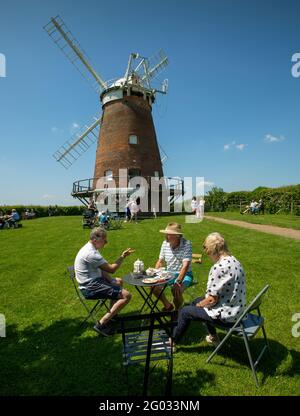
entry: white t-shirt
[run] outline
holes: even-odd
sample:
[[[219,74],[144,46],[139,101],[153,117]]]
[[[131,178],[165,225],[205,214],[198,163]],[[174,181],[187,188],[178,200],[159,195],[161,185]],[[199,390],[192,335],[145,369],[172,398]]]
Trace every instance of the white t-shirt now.
[[[246,293],[245,274],[243,268],[237,259],[233,256],[224,256],[216,263],[210,269],[207,286],[206,297],[209,295],[218,296],[218,303],[210,308],[205,307],[206,312],[213,318],[219,318],[228,322],[235,322],[244,310],[246,306]]]
[[[80,290],[85,288],[92,281],[101,277],[102,277],[102,272],[99,267],[107,262],[101,255],[91,242],[87,242],[79,251],[75,259],[75,263],[74,264],[76,280],[78,281]]]

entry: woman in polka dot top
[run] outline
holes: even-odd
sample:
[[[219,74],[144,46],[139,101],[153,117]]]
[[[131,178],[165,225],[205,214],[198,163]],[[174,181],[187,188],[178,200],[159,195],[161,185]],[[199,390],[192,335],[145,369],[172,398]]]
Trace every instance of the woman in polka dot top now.
[[[204,251],[214,263],[209,273],[205,297],[200,297],[194,300],[191,305],[185,307],[180,311],[178,319],[178,325],[175,330],[174,337],[174,342],[178,342],[186,331],[191,321],[196,320],[204,322],[207,327],[209,335],[205,338],[208,343],[216,345],[219,341],[215,329],[214,323],[219,323],[225,326],[230,326],[237,320],[244,310],[246,303],[246,295],[245,274],[242,266],[238,260],[230,253],[225,239],[218,233],[211,233],[205,240],[203,247]]]

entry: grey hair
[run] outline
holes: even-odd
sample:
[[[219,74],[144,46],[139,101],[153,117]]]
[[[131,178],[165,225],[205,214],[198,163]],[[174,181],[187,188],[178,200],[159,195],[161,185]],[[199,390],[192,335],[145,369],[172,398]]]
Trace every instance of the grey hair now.
[[[100,227],[93,229],[90,234],[90,240],[99,240],[105,237],[106,237],[107,233],[106,230]]]
[[[209,234],[205,240],[205,245],[208,254],[211,254],[219,256],[224,255],[230,255],[230,250],[229,252],[228,246],[224,238],[221,234],[220,234],[216,232]]]

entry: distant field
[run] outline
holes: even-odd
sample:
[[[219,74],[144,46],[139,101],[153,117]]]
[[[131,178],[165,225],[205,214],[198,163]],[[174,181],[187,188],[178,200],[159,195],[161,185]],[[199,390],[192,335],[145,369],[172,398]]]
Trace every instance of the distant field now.
[[[292,215],[271,214],[257,215],[253,215],[245,214],[243,215],[237,212],[207,212],[207,215],[215,216],[231,220],[238,220],[258,224],[274,225],[274,226],[290,228],[300,230],[300,216]]]
[[[5,314],[7,325],[7,338],[0,338],[0,364],[1,372],[0,395],[127,395],[127,388],[122,363],[122,348],[121,335],[103,339],[93,331],[91,323],[84,328],[79,327],[83,314],[83,310],[65,273],[66,266],[72,264],[77,251],[88,240],[89,230],[82,230],[80,217],[51,217],[22,222],[24,228],[0,231],[0,313]],[[193,324],[180,345],[174,359],[173,395],[299,395],[300,375],[300,362],[299,339],[292,336],[292,316],[299,311],[299,256],[300,242],[206,220],[198,224],[184,224],[184,216],[146,220],[136,224],[125,224],[121,230],[109,231],[107,247],[102,252],[109,262],[115,260],[126,247],[133,247],[137,251],[125,261],[117,276],[121,276],[132,270],[133,262],[138,258],[142,259],[147,267],[155,264],[163,237],[158,231],[164,227],[169,220],[182,223],[186,237],[192,240],[194,252],[202,252],[203,239],[212,231],[219,231],[224,235],[233,253],[242,263],[246,272],[248,301],[267,283],[271,286],[263,304],[262,311],[266,319],[266,329],[273,355],[264,357],[258,369],[259,380],[263,382],[262,387],[257,390],[252,378],[242,340],[233,338],[220,355],[210,364],[204,363],[212,349],[204,341],[205,331],[199,323]],[[194,265],[194,271],[198,284],[186,292],[185,300],[189,301],[205,292],[208,271],[211,266],[210,260],[205,256],[203,265]],[[161,395],[163,391],[162,385],[166,367],[160,362],[150,377],[150,395]],[[132,395],[139,395],[142,389],[143,365],[128,369]],[[134,297],[123,313],[138,311],[141,306],[141,300],[133,287],[128,287]],[[253,342],[254,356],[261,344],[261,334]]]

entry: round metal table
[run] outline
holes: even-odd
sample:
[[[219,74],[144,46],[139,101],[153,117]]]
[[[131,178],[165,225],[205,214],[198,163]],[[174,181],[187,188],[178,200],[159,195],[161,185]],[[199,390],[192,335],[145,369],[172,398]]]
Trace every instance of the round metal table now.
[[[141,313],[147,305],[150,309],[150,313],[157,311],[159,311],[157,304],[160,298],[168,284],[168,282],[173,279],[168,279],[163,282],[153,283],[145,283],[141,280],[148,277],[150,277],[145,274],[129,273],[122,278],[127,283],[134,286],[139,294],[142,298],[144,302],[140,312]],[[152,288],[156,286],[161,286],[162,290],[158,297],[154,299],[152,298],[153,292]],[[168,272],[174,274],[175,278],[175,272]],[[148,287],[151,290],[147,290]]]

